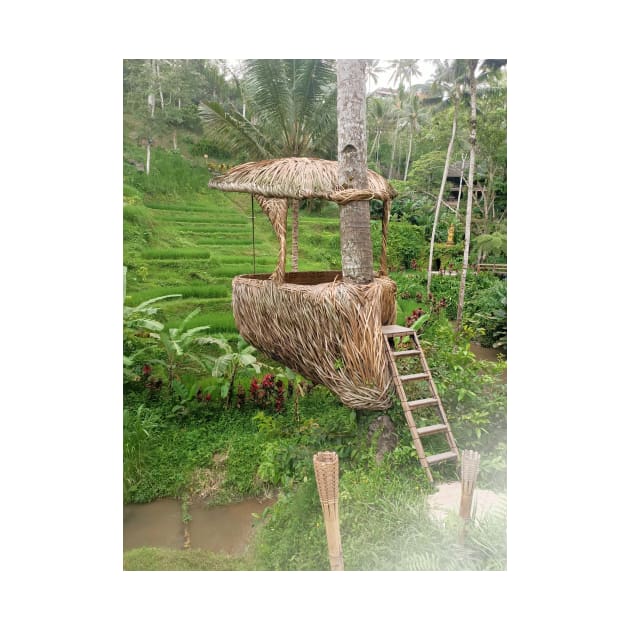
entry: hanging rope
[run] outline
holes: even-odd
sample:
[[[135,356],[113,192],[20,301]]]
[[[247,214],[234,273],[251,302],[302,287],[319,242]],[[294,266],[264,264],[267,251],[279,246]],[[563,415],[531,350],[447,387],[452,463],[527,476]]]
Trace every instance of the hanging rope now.
[[[255,239],[254,206],[254,198],[252,194],[251,199],[251,210],[252,232],[252,242],[253,264],[253,273],[256,274],[256,264],[255,243]]]

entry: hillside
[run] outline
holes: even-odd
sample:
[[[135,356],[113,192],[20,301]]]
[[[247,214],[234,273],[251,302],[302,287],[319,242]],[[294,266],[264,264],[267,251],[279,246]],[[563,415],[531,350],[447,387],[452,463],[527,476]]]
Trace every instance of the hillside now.
[[[152,152],[152,166],[150,176],[138,170],[126,159],[124,166],[124,264],[127,268],[126,304],[133,305],[160,295],[181,293],[181,299],[164,303],[163,309],[170,319],[175,319],[197,307],[202,311],[190,325],[210,325],[214,331],[236,332],[230,306],[232,277],[245,273],[256,273],[271,273],[277,261],[277,241],[269,222],[255,201],[253,228],[251,197],[245,194],[225,193],[207,188],[207,183],[212,175],[195,160],[189,160],[174,152],[157,149]],[[339,220],[334,206],[315,212],[302,211],[300,221],[300,270],[312,270],[334,268],[339,266]],[[288,251],[291,247],[291,226],[289,221]]]

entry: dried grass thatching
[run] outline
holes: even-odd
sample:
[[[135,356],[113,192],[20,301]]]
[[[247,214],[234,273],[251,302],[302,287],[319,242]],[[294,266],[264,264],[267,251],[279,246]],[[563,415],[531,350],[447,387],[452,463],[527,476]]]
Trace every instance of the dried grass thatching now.
[[[232,168],[227,173],[216,177],[209,182],[208,187],[228,192],[243,192],[253,194],[264,212],[270,220],[279,242],[279,254],[278,263],[271,279],[276,282],[283,283],[285,274],[287,214],[288,199],[320,198],[330,200],[342,205],[354,200],[381,199],[383,204],[380,267],[380,275],[387,275],[386,255],[387,235],[391,201],[397,194],[395,190],[384,177],[368,169],[368,188],[363,190],[341,187],[338,182],[338,162],[316,158],[302,157],[290,157],[245,163]]]
[[[388,408],[390,404],[388,394],[391,382],[391,376],[387,364],[381,326],[396,323],[395,283],[389,277],[377,277],[371,284],[357,285],[341,282],[341,271],[330,272],[299,272],[287,274],[283,285],[268,281],[269,274],[236,276],[232,284],[232,306],[237,327],[241,335],[258,349],[316,383],[324,385],[336,394],[344,404],[352,408],[378,410]]]
[[[245,192],[271,198],[299,199],[320,198],[343,203],[343,189],[338,182],[338,162],[316,158],[302,157],[288,157],[241,164],[208,182],[209,187],[229,192]],[[384,201],[393,199],[397,193],[385,178],[373,171],[368,170],[368,189],[371,196],[366,196]]]

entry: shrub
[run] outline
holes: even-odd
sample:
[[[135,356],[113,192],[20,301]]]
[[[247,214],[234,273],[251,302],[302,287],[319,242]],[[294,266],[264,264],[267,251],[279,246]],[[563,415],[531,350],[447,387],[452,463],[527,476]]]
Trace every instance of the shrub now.
[[[412,268],[412,261],[419,259],[421,255],[423,244],[421,229],[406,222],[390,222],[388,228],[387,257],[388,267],[392,269],[408,269]],[[380,257],[381,229],[379,223],[375,222],[372,225],[372,237],[375,261]]]
[[[507,352],[507,288],[505,282],[498,281],[476,293],[473,299],[469,302],[467,310],[467,319],[484,332],[479,337],[482,345],[500,348],[503,352]]]
[[[158,148],[154,148],[151,153],[151,162],[150,173],[138,172],[134,167],[126,168],[131,165],[125,165],[125,179],[127,183],[143,193],[150,195],[161,195],[172,198],[193,193],[200,193],[207,190],[208,172],[206,168],[193,165],[182,157],[178,153]]]

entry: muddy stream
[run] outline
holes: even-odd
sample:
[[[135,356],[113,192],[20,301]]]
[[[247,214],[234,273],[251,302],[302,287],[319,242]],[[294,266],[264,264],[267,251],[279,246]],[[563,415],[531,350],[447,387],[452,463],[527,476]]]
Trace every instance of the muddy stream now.
[[[150,503],[125,505],[123,509],[123,551],[139,547],[164,547],[177,549],[192,548],[237,555],[244,551],[250,538],[255,520],[252,513],[261,514],[266,507],[273,504],[273,499],[259,500],[254,498],[224,506],[193,506],[189,507],[190,521],[185,527],[182,517],[181,501],[173,499],[160,499]]]

